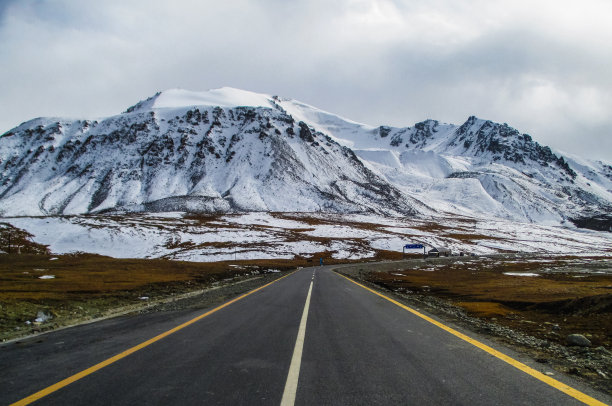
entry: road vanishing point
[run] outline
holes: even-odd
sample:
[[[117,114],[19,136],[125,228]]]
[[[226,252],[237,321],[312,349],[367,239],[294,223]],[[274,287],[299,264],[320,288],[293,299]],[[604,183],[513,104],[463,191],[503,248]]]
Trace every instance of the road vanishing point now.
[[[301,269],[213,308],[150,313],[118,317],[0,345],[0,400],[2,404],[71,405],[554,405],[603,405],[611,399],[562,374],[546,375],[546,367],[476,335],[461,330],[336,273],[331,266]]]

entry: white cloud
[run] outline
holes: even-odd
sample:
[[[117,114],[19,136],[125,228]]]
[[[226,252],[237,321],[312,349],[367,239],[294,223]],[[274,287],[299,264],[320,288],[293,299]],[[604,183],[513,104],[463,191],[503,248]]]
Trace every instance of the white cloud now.
[[[460,124],[471,114],[511,124],[544,144],[594,157],[612,159],[612,120],[607,112],[612,111],[612,78],[607,71],[612,64],[612,30],[607,20],[612,13],[610,1],[541,1],[361,0],[325,1],[321,0],[201,1],[127,1],[81,2],[74,0],[5,1],[0,8],[0,102],[0,132],[38,115],[99,116],[114,114],[161,89],[179,87],[200,90],[226,85],[296,98],[356,120],[373,124],[409,125],[429,117]]]

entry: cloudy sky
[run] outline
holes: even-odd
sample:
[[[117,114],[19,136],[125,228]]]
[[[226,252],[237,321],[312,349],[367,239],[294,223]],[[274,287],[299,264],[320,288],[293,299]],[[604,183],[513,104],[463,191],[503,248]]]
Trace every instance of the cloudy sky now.
[[[106,0],[97,2],[73,0],[0,0],[0,133],[36,116],[97,117],[115,114],[160,90],[176,87],[197,90],[229,86],[293,98],[366,124],[408,126],[428,118],[461,125],[470,115],[510,124],[543,144],[571,153],[612,161],[612,2],[608,0],[469,0],[251,0],[204,1]]]

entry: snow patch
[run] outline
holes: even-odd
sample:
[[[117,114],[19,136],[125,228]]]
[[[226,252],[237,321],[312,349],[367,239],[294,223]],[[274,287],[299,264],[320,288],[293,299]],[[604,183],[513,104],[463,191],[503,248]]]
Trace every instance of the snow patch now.
[[[522,272],[503,272],[504,275],[512,276],[529,277],[539,277],[540,275],[536,273]]]
[[[223,87],[221,88],[200,92],[181,89],[170,89],[162,92],[156,99],[152,107],[156,109],[169,108],[178,108],[194,106],[208,106],[231,107],[249,106],[252,107],[267,107],[271,109],[270,96],[229,87]]]

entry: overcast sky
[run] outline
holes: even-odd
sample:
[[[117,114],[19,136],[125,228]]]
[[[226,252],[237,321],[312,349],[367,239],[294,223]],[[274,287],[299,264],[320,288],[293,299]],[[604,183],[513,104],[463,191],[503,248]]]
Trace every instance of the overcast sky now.
[[[428,118],[461,125],[470,115],[505,123],[532,135],[538,142],[571,153],[612,161],[612,2],[608,0],[466,0],[258,0],[194,1],[118,0],[90,1],[68,0],[0,0],[0,133],[36,116],[89,118],[116,114],[159,90],[178,87],[197,91],[227,86],[293,98],[366,124],[407,126]]]

